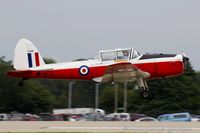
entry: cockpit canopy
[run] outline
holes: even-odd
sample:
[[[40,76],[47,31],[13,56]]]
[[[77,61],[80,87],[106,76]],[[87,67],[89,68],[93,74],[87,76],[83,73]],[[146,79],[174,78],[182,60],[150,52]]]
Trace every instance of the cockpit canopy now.
[[[139,54],[138,50],[137,52],[134,48],[125,48],[127,49],[122,49],[108,50],[104,50],[99,52],[100,60],[103,61],[111,61],[116,60],[114,61],[121,60],[126,60],[126,61],[137,58],[140,54]]]

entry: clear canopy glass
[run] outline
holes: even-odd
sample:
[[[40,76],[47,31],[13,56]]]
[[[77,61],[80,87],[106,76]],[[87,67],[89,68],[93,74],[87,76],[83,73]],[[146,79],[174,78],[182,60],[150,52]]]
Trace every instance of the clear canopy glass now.
[[[126,48],[128,49],[118,49],[112,50],[100,51],[100,57],[101,61],[106,61],[121,60],[128,60],[136,58],[140,55],[139,54],[135,49],[131,48]]]

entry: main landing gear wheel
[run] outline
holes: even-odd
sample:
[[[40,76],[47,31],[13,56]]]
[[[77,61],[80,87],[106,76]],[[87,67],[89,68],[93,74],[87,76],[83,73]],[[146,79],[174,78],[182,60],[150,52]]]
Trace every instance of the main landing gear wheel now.
[[[146,90],[142,89],[140,91],[140,96],[144,98],[145,99],[149,99],[149,100],[153,98],[153,95],[150,90]]]

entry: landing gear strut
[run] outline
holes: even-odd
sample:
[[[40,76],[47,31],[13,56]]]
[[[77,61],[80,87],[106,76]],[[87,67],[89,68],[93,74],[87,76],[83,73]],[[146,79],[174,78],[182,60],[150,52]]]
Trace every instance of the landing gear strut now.
[[[142,77],[138,77],[137,80],[140,90],[139,89],[140,96],[146,99],[152,99],[153,97],[152,93],[151,92],[148,87],[147,83]]]

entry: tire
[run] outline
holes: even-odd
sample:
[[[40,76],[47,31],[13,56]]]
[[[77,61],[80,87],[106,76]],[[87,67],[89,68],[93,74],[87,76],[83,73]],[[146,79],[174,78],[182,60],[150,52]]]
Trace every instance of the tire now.
[[[145,99],[151,100],[153,97],[153,93],[152,95],[151,91],[142,89],[140,89],[140,96]]]
[[[20,81],[18,84],[19,87],[23,87],[24,83],[23,85],[23,81]]]

